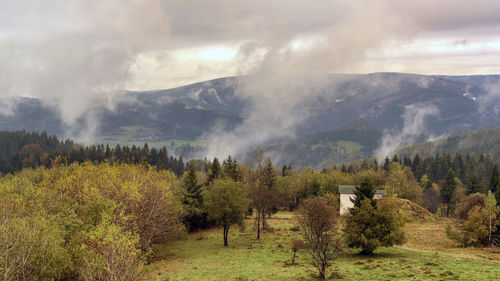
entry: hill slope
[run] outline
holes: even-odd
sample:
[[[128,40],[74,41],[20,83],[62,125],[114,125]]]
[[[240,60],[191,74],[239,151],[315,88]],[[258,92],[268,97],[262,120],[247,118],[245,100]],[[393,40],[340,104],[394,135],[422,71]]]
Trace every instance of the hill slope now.
[[[315,145],[310,161],[325,162],[313,155],[322,155],[339,149],[352,152],[359,150],[364,158],[378,137],[383,130],[400,131],[404,125],[402,117],[410,104],[416,109],[432,107],[436,108],[437,113],[423,120],[424,130],[419,141],[423,141],[431,135],[440,135],[444,132],[453,135],[466,132],[500,126],[496,103],[487,102],[488,90],[484,83],[494,83],[500,81],[499,75],[479,76],[434,76],[394,73],[375,73],[364,75],[328,75],[329,82],[296,105],[297,111],[288,113],[305,116],[304,121],[293,128],[295,135],[301,140],[284,139],[287,141]],[[223,130],[230,131],[242,124],[255,105],[251,97],[243,94],[242,77],[227,77],[167,90],[140,92],[125,92],[113,99],[113,111],[95,101],[95,107],[88,110],[71,128],[64,123],[57,108],[33,98],[0,99],[0,104],[9,105],[9,110],[0,111],[0,130],[36,130],[67,137],[73,132],[83,131],[92,120],[98,125],[95,134],[96,142],[116,141],[121,142],[146,142],[177,140],[193,140],[213,132],[214,125]],[[346,126],[362,119],[378,130],[371,141],[337,136]],[[344,159],[341,153],[336,153],[333,162],[356,160],[352,155]],[[313,143],[317,140],[324,140],[331,133],[332,143]],[[339,140],[357,143],[360,147],[350,143],[338,143]],[[287,152],[286,143],[280,150]]]
[[[291,164],[299,168],[310,166],[316,169],[331,165],[358,160],[363,158],[370,157],[378,146],[382,133],[381,131],[363,121],[357,121],[338,130],[320,132],[305,136],[296,139],[275,144],[266,147],[266,151],[275,160],[277,165]]]
[[[493,128],[490,129],[472,133],[449,137],[447,138],[432,142],[421,143],[399,149],[397,153],[403,156],[412,156],[418,153],[422,156],[426,156],[437,153],[450,153],[448,154],[460,153],[464,154],[473,153],[477,154],[484,153],[488,153],[493,161],[500,162],[500,128]]]

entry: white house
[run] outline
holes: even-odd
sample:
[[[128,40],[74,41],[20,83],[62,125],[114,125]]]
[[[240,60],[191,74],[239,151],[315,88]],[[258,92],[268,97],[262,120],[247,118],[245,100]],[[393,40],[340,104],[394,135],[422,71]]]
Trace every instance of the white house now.
[[[355,186],[345,185],[339,185],[340,205],[340,215],[343,215],[348,213],[350,208],[351,208],[355,207],[351,200],[352,199],[354,200],[355,196],[354,194]],[[374,197],[374,199],[380,199],[386,194],[385,190],[376,190]]]

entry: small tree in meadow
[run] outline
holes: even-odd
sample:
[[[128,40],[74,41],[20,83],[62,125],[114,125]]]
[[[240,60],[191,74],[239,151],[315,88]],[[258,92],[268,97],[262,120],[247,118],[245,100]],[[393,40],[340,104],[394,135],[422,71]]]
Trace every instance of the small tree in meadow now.
[[[328,261],[334,259],[337,253],[341,251],[340,236],[338,230],[338,222],[335,210],[330,206],[325,198],[319,197],[304,200],[299,210],[297,216],[297,220],[300,226],[305,241],[311,249],[311,256],[313,264],[319,270],[319,279],[325,279],[325,272],[328,265]]]
[[[248,200],[246,196],[246,190],[243,183],[234,181],[230,179],[220,179],[214,181],[207,190],[204,195],[205,203],[205,207],[210,217],[219,225],[223,226],[223,232],[224,246],[228,246],[228,235],[231,224],[237,224],[242,228],[244,225],[245,214],[248,209]]]
[[[291,251],[292,249],[293,254],[291,262],[292,265],[295,265],[295,260],[297,252],[302,249],[306,249],[307,247],[303,240],[299,239],[294,239],[292,242],[291,247]]]

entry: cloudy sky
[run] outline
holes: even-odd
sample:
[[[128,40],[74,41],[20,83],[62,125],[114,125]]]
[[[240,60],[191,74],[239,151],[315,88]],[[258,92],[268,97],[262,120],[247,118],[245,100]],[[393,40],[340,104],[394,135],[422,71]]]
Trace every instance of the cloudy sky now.
[[[359,58],[334,69],[318,67],[319,71],[339,71],[353,73],[365,73],[383,71],[394,71],[433,74],[473,74],[500,73],[500,1],[490,0],[469,1],[453,0],[394,1],[276,0],[272,1],[204,0],[1,0],[0,5],[0,68],[7,76],[0,77],[2,89],[12,94],[41,95],[32,91],[50,91],[51,79],[59,80],[61,74],[73,84],[95,82],[93,91],[123,87],[134,89],[148,89],[165,88],[217,77],[247,73],[263,60],[265,55],[278,51],[289,52],[291,56],[298,56],[323,44],[332,44],[331,52],[349,52],[342,47],[335,49],[336,37],[345,37],[344,32],[351,32],[353,46],[374,34],[380,38],[356,54]],[[17,85],[31,82],[25,79],[44,79],[29,85]],[[95,72],[82,76],[82,72]]]
[[[16,97],[20,96],[39,97],[48,103],[58,105],[66,122],[71,123],[87,109],[93,99],[111,95],[124,89],[143,90],[167,88],[223,76],[246,74],[255,74],[263,79],[275,79],[294,77],[289,71],[351,73],[367,73],[383,71],[392,71],[428,74],[475,74],[500,73],[500,1],[494,0],[423,0],[417,1],[383,0],[379,1],[357,0],[105,0],[0,0],[0,96]]]

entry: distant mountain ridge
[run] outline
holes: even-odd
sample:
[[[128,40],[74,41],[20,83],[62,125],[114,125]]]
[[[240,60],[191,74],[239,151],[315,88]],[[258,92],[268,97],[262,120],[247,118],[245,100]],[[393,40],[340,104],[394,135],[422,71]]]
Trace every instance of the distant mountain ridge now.
[[[329,145],[333,159],[324,160],[314,157],[303,163],[335,163],[354,160],[354,155],[365,156],[372,151],[384,131],[397,132],[403,128],[403,115],[408,105],[419,107],[435,106],[440,113],[424,119],[425,132],[416,141],[425,141],[429,136],[443,134],[454,135],[499,126],[498,105],[486,101],[490,91],[485,84],[500,83],[500,75],[474,76],[448,76],[395,73],[374,73],[363,75],[349,75],[327,74],[331,81],[297,106],[299,112],[290,112],[307,116],[303,123],[297,125],[294,130],[298,140],[284,139],[281,144],[268,143],[263,145],[285,151],[299,143],[315,146],[313,156]],[[241,77],[226,77],[167,90],[147,91],[129,91],[117,96],[114,101],[114,111],[98,104],[79,119],[72,131],[84,130],[88,116],[94,115],[93,120],[97,120],[96,142],[112,141],[163,142],[174,140],[194,140],[211,133],[215,124],[221,129],[230,131],[241,124],[253,107],[252,98],[240,94]],[[59,115],[57,108],[49,106],[37,99],[29,98],[17,98],[14,104],[6,98],[0,98],[0,104],[11,104],[9,112],[0,110],[0,130],[46,131],[50,134],[67,137],[67,127]],[[348,131],[349,124],[355,124],[360,120],[369,125],[356,135],[355,131]],[[343,148],[355,154],[336,154],[331,151]],[[338,140],[357,143],[361,148],[352,144],[338,144]],[[366,134],[373,134],[370,139]]]

